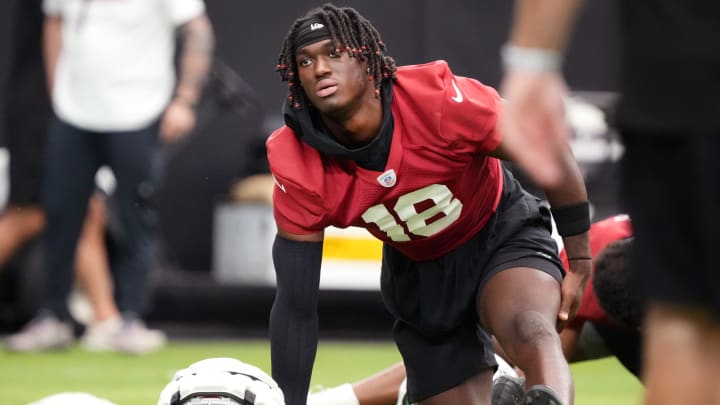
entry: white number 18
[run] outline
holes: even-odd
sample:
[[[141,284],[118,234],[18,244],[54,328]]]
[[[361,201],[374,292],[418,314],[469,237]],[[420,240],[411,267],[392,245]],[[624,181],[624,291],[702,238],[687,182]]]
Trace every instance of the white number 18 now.
[[[393,208],[399,219],[404,222],[409,233],[420,236],[428,237],[443,230],[456,221],[461,214],[463,205],[457,198],[453,198],[453,194],[447,186],[439,184],[433,184],[401,196],[396,203]],[[367,223],[374,223],[392,240],[398,242],[411,240],[402,225],[398,224],[394,217],[382,203],[368,208],[361,218]],[[431,200],[434,205],[418,213],[414,205],[426,200]],[[442,212],[445,215],[429,224],[425,221]]]

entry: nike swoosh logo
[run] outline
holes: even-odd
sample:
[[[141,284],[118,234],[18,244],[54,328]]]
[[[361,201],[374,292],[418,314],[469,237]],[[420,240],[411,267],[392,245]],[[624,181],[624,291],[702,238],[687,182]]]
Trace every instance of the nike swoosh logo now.
[[[451,97],[452,100],[458,103],[461,103],[463,100],[463,96],[455,82],[454,79],[450,81],[451,82],[455,92],[455,96]]]
[[[276,186],[281,189],[284,193],[287,193],[285,187],[276,179],[274,175],[272,175],[272,177]]]

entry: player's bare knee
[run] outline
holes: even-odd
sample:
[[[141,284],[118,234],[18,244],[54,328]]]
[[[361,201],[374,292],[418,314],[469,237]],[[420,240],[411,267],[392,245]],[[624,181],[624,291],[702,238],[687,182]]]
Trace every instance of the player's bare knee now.
[[[521,345],[521,350],[539,350],[548,345],[556,344],[559,339],[553,325],[540,312],[527,310],[520,312],[515,316],[513,324],[513,340],[516,344]]]

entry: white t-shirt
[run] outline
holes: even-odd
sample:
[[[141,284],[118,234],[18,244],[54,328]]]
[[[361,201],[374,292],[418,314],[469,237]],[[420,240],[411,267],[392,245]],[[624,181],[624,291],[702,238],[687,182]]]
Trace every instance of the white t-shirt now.
[[[62,17],[62,43],[56,69],[52,98],[54,111],[62,120],[81,128],[99,131],[116,131],[140,129],[158,119],[172,97],[175,85],[174,58],[176,27],[204,13],[205,7],[202,0],[44,0],[43,8],[46,15]]]

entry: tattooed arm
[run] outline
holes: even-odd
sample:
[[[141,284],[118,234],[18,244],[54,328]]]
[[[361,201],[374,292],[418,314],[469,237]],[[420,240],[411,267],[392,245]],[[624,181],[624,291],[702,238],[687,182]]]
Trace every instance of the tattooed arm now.
[[[193,108],[199,101],[208,72],[210,68],[214,46],[214,36],[212,28],[207,15],[203,14],[192,19],[180,27],[181,50],[179,72],[179,77],[174,98],[168,107],[163,117],[160,128],[160,134],[163,140],[171,141],[191,131],[195,124],[195,112]]]

